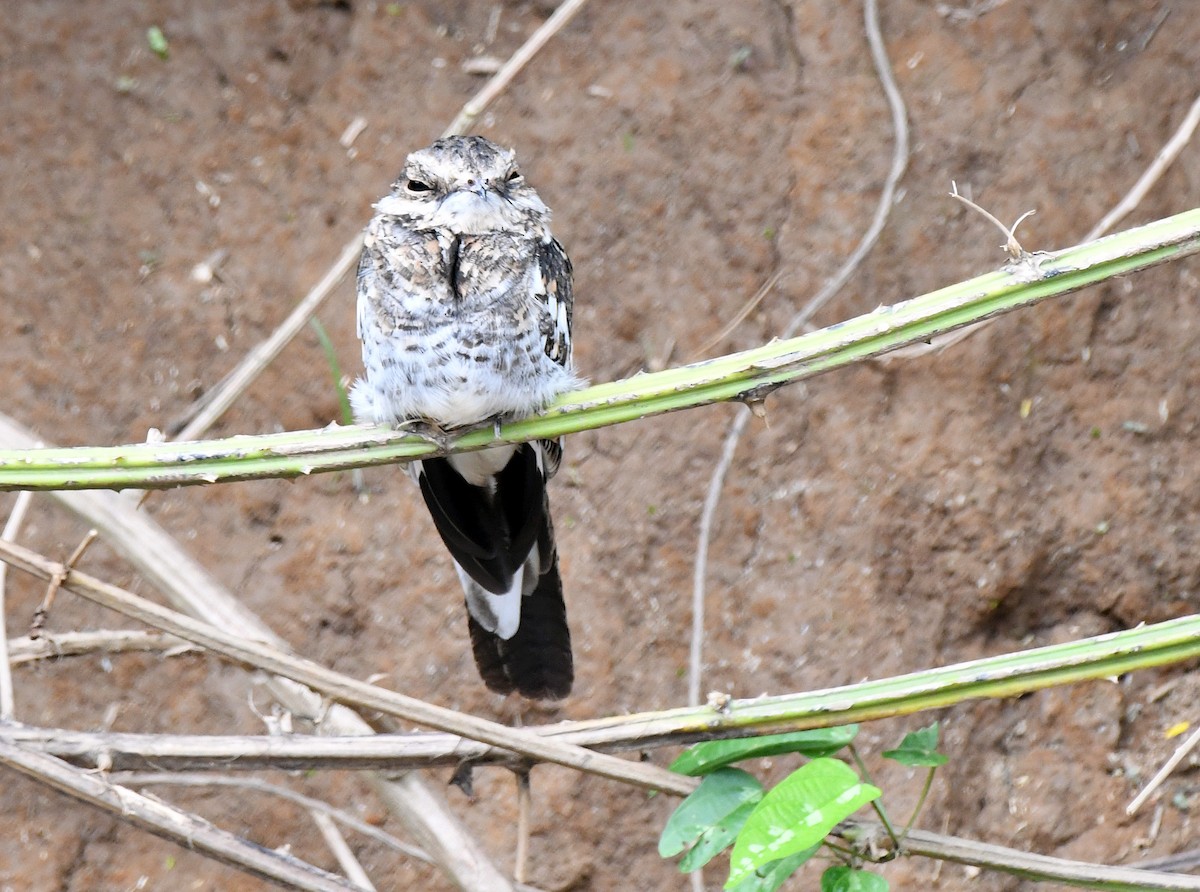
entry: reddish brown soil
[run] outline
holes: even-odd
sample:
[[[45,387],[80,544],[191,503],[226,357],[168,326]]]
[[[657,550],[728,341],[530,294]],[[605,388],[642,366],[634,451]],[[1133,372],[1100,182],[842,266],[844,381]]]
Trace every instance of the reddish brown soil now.
[[[125,443],[170,423],[275,327],[365,221],[409,150],[430,142],[481,82],[461,66],[480,53],[506,58],[549,12],[549,4],[521,2],[24,2],[0,20],[0,269],[3,411],[60,444]],[[782,390],[743,440],[717,516],[709,568],[705,690],[781,693],[877,677],[1166,619],[1200,610],[1196,437],[1200,358],[1196,262],[1170,265],[1007,317],[939,356],[840,372]],[[855,3],[709,2],[591,5],[549,45],[484,118],[482,133],[517,147],[577,265],[577,365],[595,381],[692,359],[774,272],[781,281],[756,312],[710,354],[772,338],[849,254],[868,224],[889,164],[892,136]],[[685,701],[692,563],[701,501],[733,408],[715,407],[573,437],[553,496],[577,652],[577,692],[558,708],[518,708],[485,692],[473,669],[456,579],[416,495],[394,468],[369,472],[370,500],[359,500],[349,475],[185,490],[156,496],[150,511],[303,655],[440,703],[524,724],[677,706]],[[879,246],[818,322],[829,323],[999,265],[998,233],[946,196],[951,180],[1005,220],[1037,207],[1020,236],[1034,250],[1072,245],[1132,185],[1192,102],[1200,56],[1200,20],[1187,2],[1012,0],[971,19],[924,0],[886,2],[882,25],[914,130],[903,191]],[[1194,846],[1190,767],[1163,788],[1158,836],[1148,843],[1154,807],[1126,819],[1123,805],[1173,747],[1164,729],[1195,714],[1197,682],[1180,667],[943,711],[950,762],[935,785],[923,826],[1052,854],[1121,864]],[[6,772],[0,787],[0,890],[261,889],[263,885]],[[138,731],[259,733],[242,672],[208,657],[114,656],[19,669],[17,715],[28,723]],[[654,850],[671,802],[549,767],[536,770],[531,882],[549,890],[682,889],[685,881]],[[215,435],[317,427],[338,416],[336,397],[317,338],[306,330],[214,430]],[[334,867],[307,815],[274,800],[157,790],[232,830]],[[452,788],[445,794],[505,870],[513,863],[515,804],[507,775],[481,771],[473,804]],[[1134,214],[1142,222],[1200,204],[1200,149],[1192,145]],[[353,846],[381,889],[447,889],[439,874],[355,837]],[[62,557],[85,528],[39,499],[21,540]],[[358,778],[286,780],[398,830]],[[962,889],[964,869],[908,860],[885,868],[895,889]],[[350,282],[319,313],[348,372],[358,372]],[[53,630],[124,625],[65,596],[49,619]],[[6,605],[10,631],[24,630],[41,587],[16,577]],[[103,546],[86,559],[87,570],[135,589],[150,589]],[[929,716],[866,726],[863,748],[874,753]],[[919,780],[885,768],[881,778],[903,814]],[[229,252],[218,282],[196,283],[190,271],[219,249]],[[147,50],[146,27],[159,24],[171,43],[167,61]],[[357,115],[369,122],[349,154],[337,138]],[[1019,882],[985,875],[972,889],[1016,889]],[[787,888],[815,888],[811,871]]]

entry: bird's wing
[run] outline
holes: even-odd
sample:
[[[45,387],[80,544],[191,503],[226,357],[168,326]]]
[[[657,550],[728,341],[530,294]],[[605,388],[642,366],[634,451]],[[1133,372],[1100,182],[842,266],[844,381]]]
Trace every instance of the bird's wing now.
[[[541,331],[545,338],[545,353],[553,360],[567,368],[571,368],[571,332],[573,308],[572,275],[572,266],[561,244],[552,237],[548,236],[537,244],[536,259],[539,275],[535,284],[534,297],[545,305],[546,312],[541,321]]]
[[[536,256],[539,272],[535,296],[546,308],[541,330],[545,338],[545,351],[548,357],[569,369],[572,367],[572,338],[573,302],[572,265],[563,247],[557,240],[549,236],[539,244]],[[547,480],[556,474],[561,464],[563,447],[560,439],[538,441],[542,454],[544,475]]]
[[[456,563],[472,614],[486,630],[508,639],[520,625],[521,597],[536,584],[540,567],[532,566],[532,577],[526,578],[525,570],[546,520],[545,481],[541,443],[528,443],[516,448],[508,462],[483,487],[469,483],[449,459],[425,459],[413,470],[436,528]],[[463,456],[454,457],[461,463]]]

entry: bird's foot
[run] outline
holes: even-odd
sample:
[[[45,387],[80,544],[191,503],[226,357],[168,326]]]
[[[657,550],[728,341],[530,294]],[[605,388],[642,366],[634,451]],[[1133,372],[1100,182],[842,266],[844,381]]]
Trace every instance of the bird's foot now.
[[[447,449],[452,439],[457,435],[458,431],[449,431],[436,423],[422,419],[411,419],[395,424],[395,430],[414,435],[435,446],[440,452]]]
[[[471,432],[490,429],[495,437],[499,440],[502,423],[508,419],[498,415],[476,423],[446,428],[434,422],[424,419],[412,419],[401,422],[394,426],[396,430],[417,436],[437,447],[439,451],[444,451],[457,439]]]
[[[495,438],[499,439],[501,434],[501,425],[511,419],[501,415],[497,415],[477,422],[454,428],[454,435],[459,436],[483,430],[490,430]]]

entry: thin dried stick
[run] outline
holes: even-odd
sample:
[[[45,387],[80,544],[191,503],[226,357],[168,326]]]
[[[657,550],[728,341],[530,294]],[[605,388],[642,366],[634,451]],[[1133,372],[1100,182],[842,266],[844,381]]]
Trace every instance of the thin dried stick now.
[[[89,530],[63,564],[63,571],[50,579],[41,603],[35,611],[30,627],[29,634],[31,638],[39,638],[50,609],[68,571],[75,566],[98,536],[98,531],[94,528]],[[149,496],[148,492],[142,496],[142,502]]]
[[[1,565],[0,570],[0,721],[13,720],[15,713],[15,699],[11,671],[11,655],[6,630],[6,589],[7,565]],[[32,496],[32,492],[24,491],[18,494],[10,514],[0,535],[0,540],[15,541],[20,526],[27,512]]]
[[[443,133],[444,137],[466,133],[474,122],[483,112],[503,91],[513,79],[554,34],[561,30],[582,8],[588,0],[564,0],[555,11],[526,41],[496,73],[480,91],[465,104],[459,114]]]
[[[41,660],[101,653],[106,654],[137,651],[162,651],[164,656],[174,656],[186,653],[196,653],[200,650],[187,642],[175,637],[158,632],[139,630],[97,630],[93,631],[58,633],[51,635],[41,635],[37,638],[21,637],[7,641],[11,665],[17,665]]]
[[[341,878],[289,855],[270,850],[216,827],[198,816],[112,783],[95,773],[73,767],[53,757],[28,751],[0,740],[0,765],[13,769],[74,798],[104,810],[126,822],[250,874],[298,889],[320,892],[343,892],[360,888]]]
[[[1093,240],[1108,232],[1140,203],[1152,187],[1176,159],[1191,138],[1200,122],[1200,95],[1194,101],[1180,126],[1158,153],[1142,175],[1131,189],[1101,220],[1084,238],[1084,242]]]
[[[1176,749],[1172,755],[1126,808],[1126,814],[1131,815],[1135,813],[1193,749],[1200,743],[1200,727],[1197,727]]]
[[[127,786],[142,785],[158,785],[194,787],[217,786],[241,788],[275,796],[297,804],[312,812],[318,812],[327,815],[335,821],[399,853],[436,866],[434,860],[425,852],[368,823],[341,809],[288,788],[258,778],[184,773],[169,774],[138,772],[112,772],[110,780]],[[538,888],[518,883],[515,888],[521,892],[542,892]]]
[[[903,850],[906,855],[928,857],[1013,874],[1028,880],[1055,881],[1073,886],[1108,889],[1167,890],[1200,890],[1200,878],[1157,872],[1127,866],[1110,866],[1076,861],[1025,852],[1002,846],[921,830],[911,830],[904,840]],[[832,835],[857,844],[867,839],[875,841],[890,855],[895,852],[880,823],[853,819],[842,823]]]
[[[792,337],[843,287],[877,242],[890,214],[897,186],[905,171],[909,155],[909,133],[906,108],[896,83],[879,26],[877,0],[864,0],[864,22],[872,59],[886,98],[892,120],[894,143],[891,166],[880,195],[872,221],[856,248],[830,280],[789,323],[783,334],[784,339]],[[699,524],[698,542],[693,578],[693,616],[689,666],[689,703],[698,704],[701,682],[705,589],[708,553],[713,519],[732,459],[751,413],[748,408],[739,411],[727,433],[722,455],[711,477]]]
[[[958,191],[956,182],[952,180],[952,189],[949,196],[984,217],[1003,233],[1006,239],[1005,244],[1001,246],[1013,263],[1028,259],[1030,255],[1017,240],[1015,234],[1020,224],[1037,213],[1035,209],[1028,210],[1021,214],[1011,227],[1007,226],[988,210],[962,194]]]
[[[743,306],[735,316],[723,327],[721,331],[692,354],[692,361],[702,358],[711,350],[719,345],[737,328],[771,291],[778,282],[782,275],[782,271],[776,270],[763,284],[753,296]]]
[[[713,521],[724,483],[739,442],[752,413],[748,406],[739,406],[737,415],[727,432],[721,455],[711,477],[701,513],[697,550],[693,573],[692,620],[689,654],[688,692],[688,704],[696,707],[700,704],[703,663],[703,648],[705,617],[706,574],[708,554]]]
[[[530,826],[531,792],[530,775],[528,770],[519,770],[514,774],[517,787],[518,820],[517,825],[517,842],[514,863],[514,878],[517,882],[524,883],[527,877],[527,867]]]
[[[859,267],[876,244],[890,216],[899,182],[905,172],[909,157],[909,129],[905,103],[894,78],[879,24],[877,0],[864,0],[864,23],[872,60],[887,102],[891,119],[894,143],[890,168],[882,188],[873,218],[858,245],[842,266],[820,291],[790,322],[782,334],[785,339],[797,334],[825,304],[837,294]]]
[[[113,772],[108,775],[112,782],[130,786],[156,785],[194,787],[231,787],[263,793],[281,798],[301,806],[311,812],[320,812],[347,827],[411,858],[433,864],[433,859],[421,849],[410,845],[347,812],[328,803],[293,790],[258,778],[186,773]]]
[[[376,888],[349,846],[332,818],[324,811],[312,809],[309,813],[325,841],[348,879],[356,885],[372,892],[376,892]]]
[[[205,647],[234,660],[299,683],[340,702],[354,704],[513,751],[528,758],[553,763],[648,789],[687,795],[695,788],[697,781],[646,763],[632,762],[519,730],[367,684],[290,654],[274,646],[250,640],[156,604],[75,569],[66,573],[64,587],[92,602]],[[32,575],[47,578],[62,570],[61,565],[17,544],[0,542],[0,557]]]

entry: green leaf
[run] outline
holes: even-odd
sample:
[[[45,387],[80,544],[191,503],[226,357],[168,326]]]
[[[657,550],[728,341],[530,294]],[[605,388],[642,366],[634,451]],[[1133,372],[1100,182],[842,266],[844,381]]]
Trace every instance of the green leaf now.
[[[763,796],[762,785],[751,775],[737,769],[723,769],[706,777],[697,789],[679,805],[668,820],[659,841],[659,854],[665,858],[672,857],[700,839],[702,835],[728,820],[747,802],[757,803]]]
[[[821,846],[817,845],[789,857],[770,862],[757,870],[749,877],[737,885],[731,892],[774,892],[803,864],[819,851]]]
[[[911,767],[938,767],[948,762],[948,757],[938,752],[939,723],[935,722],[931,725],[906,735],[898,748],[883,752],[884,757]]]
[[[701,833],[679,863],[679,870],[683,873],[689,873],[704,866],[732,843],[761,798],[758,797],[743,804],[725,818]]]
[[[725,888],[730,890],[763,865],[817,845],[836,824],[865,804],[879,797],[882,791],[862,782],[854,771],[842,762],[828,758],[818,758],[804,765],[767,793],[748,819],[734,846],[731,856],[731,872]]]
[[[821,892],[888,892],[889,886],[885,878],[877,874],[845,866],[835,866],[827,869],[823,874],[821,880]]]
[[[166,60],[169,55],[169,47],[168,42],[163,32],[159,26],[151,26],[146,33],[147,44],[152,51],[161,59]]]
[[[753,738],[712,741],[694,745],[684,752],[671,764],[670,769],[679,773],[694,776],[708,774],[724,766],[747,759],[795,752],[811,758],[830,756],[853,741],[858,731],[858,724],[818,729]]]

